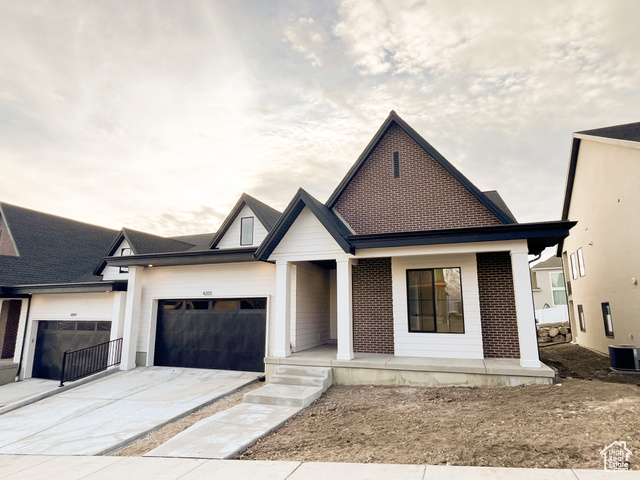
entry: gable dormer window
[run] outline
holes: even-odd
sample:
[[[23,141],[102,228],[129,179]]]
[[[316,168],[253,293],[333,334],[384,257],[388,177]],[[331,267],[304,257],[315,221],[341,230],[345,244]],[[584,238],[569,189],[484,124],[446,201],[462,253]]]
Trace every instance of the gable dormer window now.
[[[254,217],[242,217],[241,220],[240,243],[241,246],[246,246],[253,245],[254,220]]]

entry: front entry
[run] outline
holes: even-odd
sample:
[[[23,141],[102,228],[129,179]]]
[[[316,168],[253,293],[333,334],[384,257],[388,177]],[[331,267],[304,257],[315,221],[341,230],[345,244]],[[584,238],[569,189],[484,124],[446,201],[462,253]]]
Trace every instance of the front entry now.
[[[155,347],[154,365],[163,366],[233,370],[263,372],[264,366],[266,331],[266,298],[244,298],[246,299],[182,300],[163,300],[159,302]]]

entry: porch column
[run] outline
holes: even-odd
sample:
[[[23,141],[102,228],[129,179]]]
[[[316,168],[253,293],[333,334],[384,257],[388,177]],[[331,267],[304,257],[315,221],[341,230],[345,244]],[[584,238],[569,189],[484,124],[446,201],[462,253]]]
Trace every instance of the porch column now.
[[[116,291],[118,292],[113,292],[113,300],[112,319],[110,340],[114,340],[123,337],[124,329],[124,325],[126,302],[126,292]]]
[[[290,342],[291,334],[291,277],[292,265],[286,261],[276,261],[276,302],[275,335],[275,345],[274,356],[283,358],[291,355]]]
[[[520,355],[520,363],[521,367],[539,368],[540,364],[538,350],[537,337],[531,281],[528,259],[528,253],[525,249],[524,251],[511,251],[511,259],[516,309]]]
[[[353,345],[352,299],[352,280],[351,263],[350,259],[336,259],[337,309],[337,360],[350,360],[354,358]]]
[[[142,283],[142,278],[144,267],[140,266],[130,266],[129,269],[123,332],[122,358],[120,366],[120,370],[129,370],[135,368],[137,341],[139,325]]]

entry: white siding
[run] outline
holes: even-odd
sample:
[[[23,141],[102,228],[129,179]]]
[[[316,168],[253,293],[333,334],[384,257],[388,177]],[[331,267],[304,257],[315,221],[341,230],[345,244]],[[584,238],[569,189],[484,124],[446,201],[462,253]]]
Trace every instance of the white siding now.
[[[267,297],[267,354],[273,351],[273,321],[275,310],[275,265],[264,262],[245,262],[224,264],[145,268],[142,285],[142,294],[137,351],[149,353],[152,362],[157,316],[157,301],[163,299]]]
[[[264,226],[260,222],[251,209],[246,204],[241,210],[217,245],[217,248],[223,249],[232,248],[237,248],[241,247],[240,242],[241,220],[244,217],[254,217],[253,245],[242,245],[242,247],[255,247],[260,245],[268,233]]]
[[[392,259],[393,302],[395,355],[400,356],[483,359],[483,353],[476,257],[474,253],[467,254],[432,256],[398,257]],[[406,274],[406,269],[429,268],[444,268],[448,267],[460,267],[461,273],[465,334],[436,333],[409,333],[408,324]]]
[[[128,277],[128,273],[120,273],[119,268],[121,267],[106,266],[102,272],[103,280],[126,280]],[[130,246],[124,238],[118,247],[115,252],[113,256],[121,256],[121,252],[123,248],[130,248]]]
[[[62,320],[77,321],[87,320],[94,321],[111,321],[113,313],[113,300],[114,296],[112,292],[105,292],[103,293],[46,294],[34,294],[31,301],[30,314],[30,320],[53,320],[58,321]]]
[[[293,260],[307,260],[334,259],[340,257],[344,257],[346,254],[311,211],[306,206],[301,212],[293,224],[270,256],[270,260],[284,259]]]
[[[327,343],[329,336],[330,323],[329,298],[329,271],[309,263],[298,263],[296,270],[296,285],[295,304],[296,320],[292,326],[295,330],[292,336],[294,351],[300,351]]]

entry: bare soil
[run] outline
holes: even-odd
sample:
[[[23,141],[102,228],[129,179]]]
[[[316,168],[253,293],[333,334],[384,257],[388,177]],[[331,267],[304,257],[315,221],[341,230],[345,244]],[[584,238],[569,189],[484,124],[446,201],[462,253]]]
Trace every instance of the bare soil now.
[[[559,370],[559,383],[551,385],[487,388],[447,387],[438,388],[414,387],[332,386],[318,401],[239,456],[243,459],[419,464],[441,464],[481,466],[557,468],[602,468],[601,450],[613,441],[624,440],[633,452],[640,451],[640,376],[614,374],[608,370],[608,358],[572,344],[560,344],[540,349],[542,361]]]

